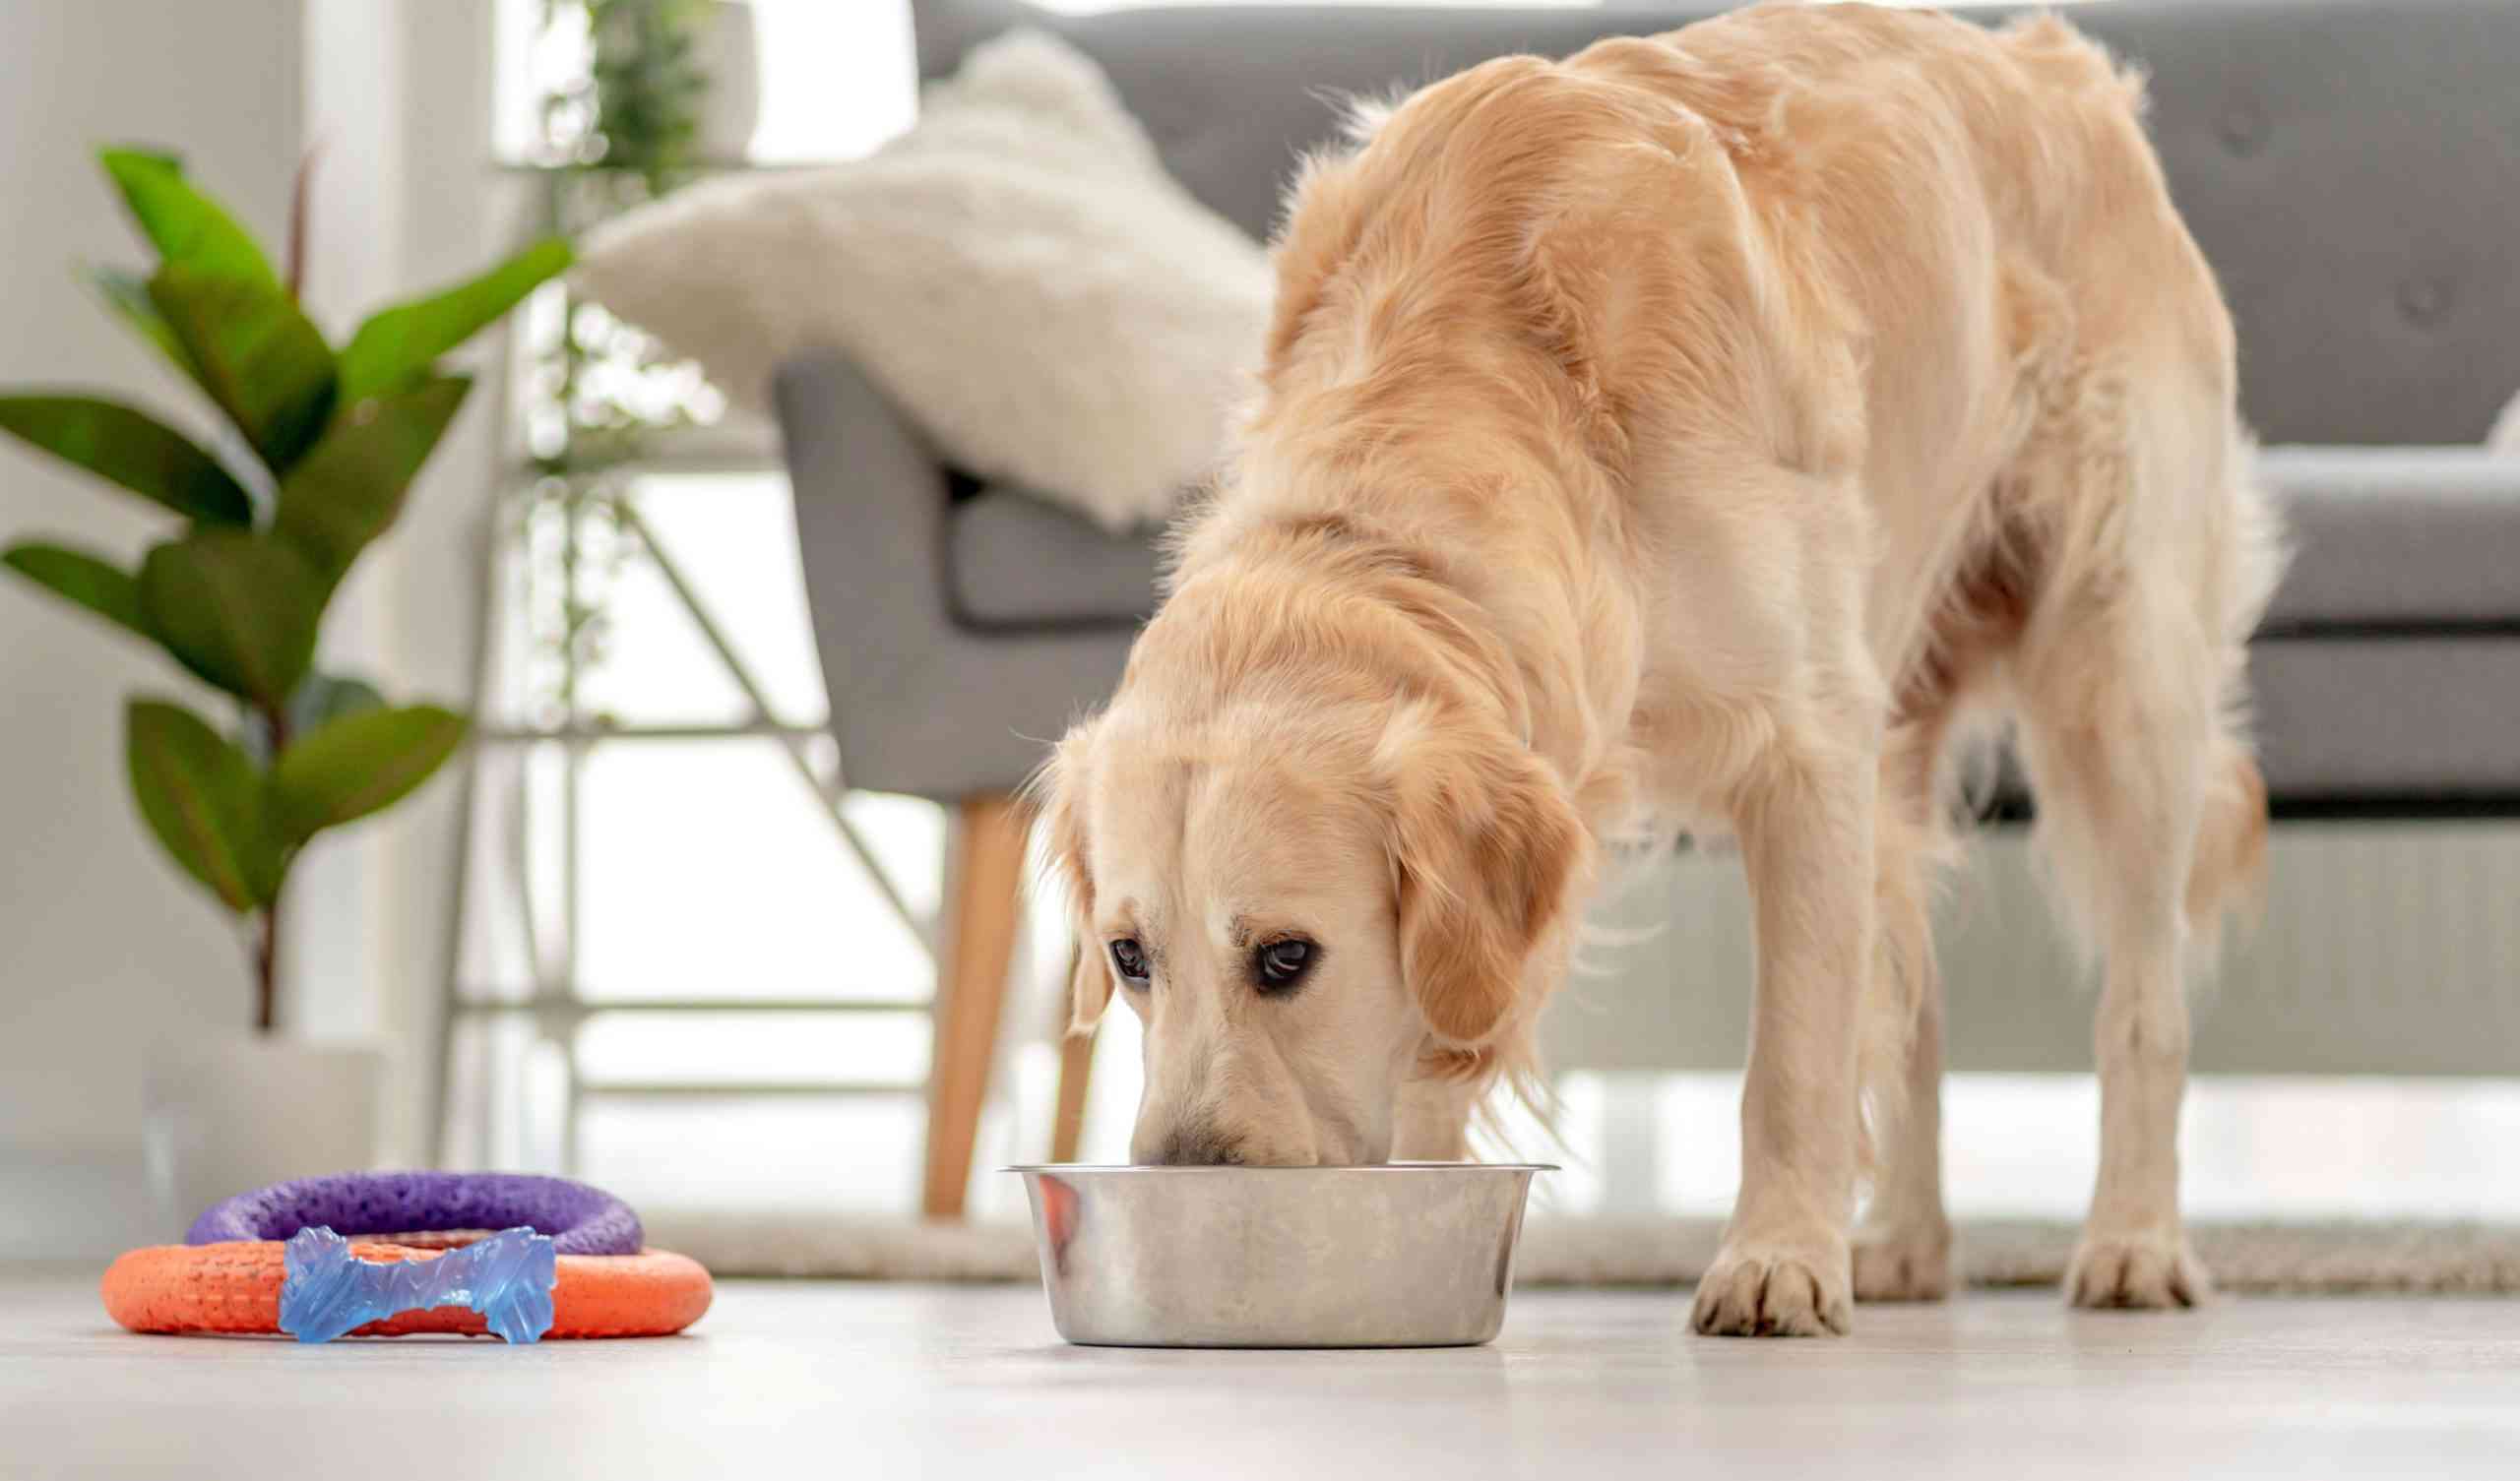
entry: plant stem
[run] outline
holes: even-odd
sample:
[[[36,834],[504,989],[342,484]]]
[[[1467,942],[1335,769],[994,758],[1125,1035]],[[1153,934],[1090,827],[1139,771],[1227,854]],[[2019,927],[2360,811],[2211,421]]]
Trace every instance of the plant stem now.
[[[308,150],[302,156],[292,189],[284,270],[286,289],[292,301],[301,300],[305,281],[307,263],[309,196],[319,146]]]
[[[261,912],[261,923],[255,950],[256,993],[255,1027],[258,1034],[269,1035],[276,1031],[277,962],[280,921],[278,897]]]
[[[258,1034],[269,1035],[276,1031],[280,925],[280,893],[277,887],[272,900],[260,913],[260,928],[254,951],[255,990],[255,1027]],[[270,736],[270,754],[275,761],[285,749],[290,735],[284,707],[266,707],[261,712]]]

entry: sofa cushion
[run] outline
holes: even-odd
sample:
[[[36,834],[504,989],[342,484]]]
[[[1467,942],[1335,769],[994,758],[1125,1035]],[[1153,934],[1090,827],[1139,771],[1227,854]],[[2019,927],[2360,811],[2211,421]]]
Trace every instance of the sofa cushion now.
[[[2296,545],[2295,559],[2264,625],[2268,637],[2520,629],[2520,458],[2469,449],[2295,448],[2265,449],[2258,473],[2286,510]],[[976,628],[1136,623],[1153,611],[1157,558],[1151,535],[1116,538],[1019,490],[988,486],[955,509],[948,544],[951,588],[958,616]]]
[[[2268,782],[2281,809],[2520,797],[2520,489],[2512,481],[2516,465],[2444,450],[2338,457],[2332,449],[2271,451],[2262,468],[2294,509],[2302,549],[2267,633],[2251,647],[2255,724]],[[1153,609],[1158,557],[1152,540],[1113,540],[1092,525],[1015,490],[985,487],[949,514],[950,588],[957,620],[974,629],[1004,633],[1110,627],[1115,644]]]
[[[2272,602],[2263,631],[2269,637],[2339,630],[2520,628],[2520,458],[2465,448],[2298,448],[2265,449],[2258,475],[2282,501],[2297,550],[2290,570]]]
[[[1020,490],[987,485],[955,505],[948,519],[946,583],[956,617],[967,626],[983,629],[1032,629],[1094,625],[1131,626],[1154,611],[1158,557],[1151,533],[1118,538],[1086,521]]]
[[[2368,638],[2337,636],[2261,639],[2249,648],[2254,723],[2262,771],[2279,809],[2296,812],[2316,804],[2435,803],[2520,798],[2520,635],[2476,633]]]

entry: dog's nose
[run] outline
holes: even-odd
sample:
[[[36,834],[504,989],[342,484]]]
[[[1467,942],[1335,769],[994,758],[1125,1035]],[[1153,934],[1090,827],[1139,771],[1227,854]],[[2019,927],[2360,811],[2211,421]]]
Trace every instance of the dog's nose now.
[[[1245,1160],[1239,1142],[1209,1126],[1185,1126],[1172,1129],[1162,1142],[1151,1160],[1155,1165],[1177,1166],[1239,1165]]]

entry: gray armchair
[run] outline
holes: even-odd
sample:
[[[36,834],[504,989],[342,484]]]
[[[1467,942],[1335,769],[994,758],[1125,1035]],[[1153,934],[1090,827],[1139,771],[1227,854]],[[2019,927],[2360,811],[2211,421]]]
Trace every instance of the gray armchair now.
[[[2520,381],[2520,24],[2494,0],[2131,0],[2076,12],[2075,22],[2152,71],[2155,132],[2179,202],[2231,293],[2240,331],[2244,409],[2271,446],[2262,473],[2289,504],[2300,554],[2252,653],[2264,767],[2280,817],[2520,812],[2520,460],[2495,462],[2474,447]],[[848,784],[955,802],[964,819],[932,1082],[927,1209],[959,1211],[1002,997],[1022,830],[1005,799],[1071,716],[1116,683],[1134,628],[1151,611],[1155,556],[1147,540],[1116,540],[1018,490],[977,484],[941,464],[901,411],[842,356],[820,353],[785,366],[777,386],[811,605]],[[950,72],[969,45],[1015,23],[1054,30],[1100,61],[1186,186],[1257,236],[1271,228],[1286,167],[1334,129],[1331,94],[1427,79],[1503,51],[1570,52],[1602,33],[1666,31],[1712,8],[1473,10],[1254,6],[1049,16],[1012,0],[914,0],[919,67],[930,78]],[[1072,1144],[1084,1058],[1070,1055],[1061,1151]]]

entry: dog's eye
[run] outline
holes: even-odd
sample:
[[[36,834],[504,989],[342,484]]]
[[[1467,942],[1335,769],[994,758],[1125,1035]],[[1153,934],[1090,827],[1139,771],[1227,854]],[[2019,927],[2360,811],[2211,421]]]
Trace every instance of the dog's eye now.
[[[1116,970],[1131,983],[1144,984],[1149,978],[1149,966],[1141,944],[1134,938],[1122,938],[1111,942],[1109,948],[1111,957]]]
[[[1255,954],[1255,967],[1260,990],[1264,992],[1281,992],[1293,988],[1306,973],[1317,956],[1316,947],[1310,942],[1297,937],[1270,943],[1259,948]]]

